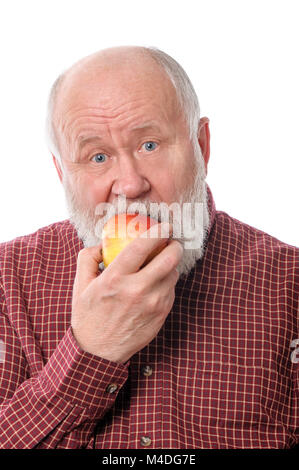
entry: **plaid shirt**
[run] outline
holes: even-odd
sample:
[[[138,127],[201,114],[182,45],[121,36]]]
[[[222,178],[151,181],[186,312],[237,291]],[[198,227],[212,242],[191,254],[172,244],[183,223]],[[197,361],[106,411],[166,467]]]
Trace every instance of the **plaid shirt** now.
[[[1,244],[0,255],[0,354],[0,448],[7,448],[290,448],[299,442],[299,364],[290,342],[299,338],[298,321],[299,250],[216,210],[209,190],[211,222],[205,254],[188,276],[181,277],[177,285],[174,305],[157,337],[125,364],[118,364],[82,351],[78,346],[70,329],[72,289],[78,252],[83,246],[69,220],[40,229],[36,233]]]

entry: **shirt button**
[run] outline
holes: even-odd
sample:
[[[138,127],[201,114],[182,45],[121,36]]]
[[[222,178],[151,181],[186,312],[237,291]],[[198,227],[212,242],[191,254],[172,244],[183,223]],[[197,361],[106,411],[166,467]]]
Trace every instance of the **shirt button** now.
[[[146,436],[142,436],[140,440],[140,444],[143,446],[147,447],[147,446],[151,445],[152,439],[151,441],[150,437]]]
[[[151,376],[153,372],[153,370],[149,365],[145,365],[147,366],[142,367],[142,372],[144,376]]]
[[[106,392],[110,394],[114,393],[118,388],[118,385],[114,383],[113,383],[109,385],[108,385],[106,389]]]

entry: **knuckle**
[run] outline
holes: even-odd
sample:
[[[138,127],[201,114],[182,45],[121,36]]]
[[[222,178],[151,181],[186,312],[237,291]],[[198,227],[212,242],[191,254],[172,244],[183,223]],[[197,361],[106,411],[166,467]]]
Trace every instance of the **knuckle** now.
[[[164,262],[166,266],[168,266],[170,272],[176,268],[180,261],[182,257],[183,251],[183,249],[180,243],[175,241],[173,245],[171,247],[172,249],[168,251],[169,252],[165,254]]]
[[[89,258],[90,258],[91,254],[90,248],[82,248],[78,253],[77,260],[77,264],[79,265],[83,263]]]
[[[93,252],[95,247],[83,247],[85,248],[81,248],[79,251],[79,254],[84,255],[82,256],[87,255],[88,255]]]
[[[169,293],[165,299],[165,313],[168,313],[171,309],[173,305],[175,298],[175,294],[173,288]]]
[[[177,258],[173,255],[172,254],[168,254],[165,259],[164,261],[165,265],[169,268],[169,271],[172,271],[176,266],[178,262]]]
[[[144,292],[144,290],[141,284],[137,283],[132,283],[126,287],[126,295],[130,298],[136,300],[143,296]]]
[[[145,253],[146,253],[145,249],[142,243],[140,243],[138,239],[135,239],[124,248],[122,254],[123,262],[126,263],[126,260],[130,260],[134,255],[134,258],[141,258],[145,257]]]
[[[113,287],[114,287],[120,284],[121,279],[121,275],[116,271],[111,271],[113,272],[109,272],[109,274],[106,278],[106,279],[108,286]]]
[[[179,278],[179,273],[177,269],[174,269],[171,274],[172,274],[172,280],[175,282],[177,282]]]
[[[135,242],[133,246],[133,243],[132,243],[130,248],[134,253],[135,256],[140,257],[145,255],[145,247],[144,240],[140,240],[138,237],[134,242]],[[130,247],[130,244],[129,245]]]
[[[161,314],[163,315],[168,313],[172,305],[174,300],[173,289],[170,290],[172,291],[169,291],[162,293],[150,296],[148,300],[148,307],[151,312],[155,312],[157,314]]]
[[[81,249],[78,253],[78,260],[79,260],[85,257],[87,253],[87,248],[85,248]]]
[[[154,312],[158,310],[160,310],[159,307],[161,301],[160,297],[155,295],[150,295],[152,296],[149,296],[147,304],[150,312]]]
[[[173,239],[171,244],[174,252],[175,252],[176,256],[180,257],[183,253],[183,248],[182,244],[178,241]]]

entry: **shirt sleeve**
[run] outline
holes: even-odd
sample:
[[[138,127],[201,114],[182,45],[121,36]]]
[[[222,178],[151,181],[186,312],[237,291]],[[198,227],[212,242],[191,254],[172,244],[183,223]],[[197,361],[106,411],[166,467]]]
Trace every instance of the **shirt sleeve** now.
[[[67,331],[47,363],[34,377],[27,377],[28,369],[25,356],[22,350],[19,339],[11,326],[7,317],[1,310],[0,304],[1,327],[0,332],[1,353],[0,358],[0,448],[5,449],[44,448],[82,448],[86,446],[90,439],[97,423],[113,405],[119,391],[126,381],[128,376],[128,364],[118,364],[83,351],[78,346],[70,328]]]
[[[294,290],[294,316],[297,322],[297,333],[292,340],[290,345],[291,349],[290,356],[290,360],[292,364],[292,372],[291,381],[292,385],[291,406],[291,412],[290,412],[292,427],[292,431],[294,434],[297,447],[299,448],[299,250],[298,255],[296,259],[295,277]]]

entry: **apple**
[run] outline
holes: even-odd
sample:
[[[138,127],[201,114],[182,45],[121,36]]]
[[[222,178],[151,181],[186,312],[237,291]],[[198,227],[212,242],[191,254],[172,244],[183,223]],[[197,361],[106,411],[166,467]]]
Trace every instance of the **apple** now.
[[[158,221],[148,216],[139,214],[130,214],[122,213],[114,216],[107,221],[103,228],[102,237],[102,250],[104,267],[107,267],[113,260],[123,249],[126,246],[136,238],[149,229],[154,225],[158,223]],[[144,266],[156,256],[167,245],[167,241],[160,246],[152,251],[145,261]]]

